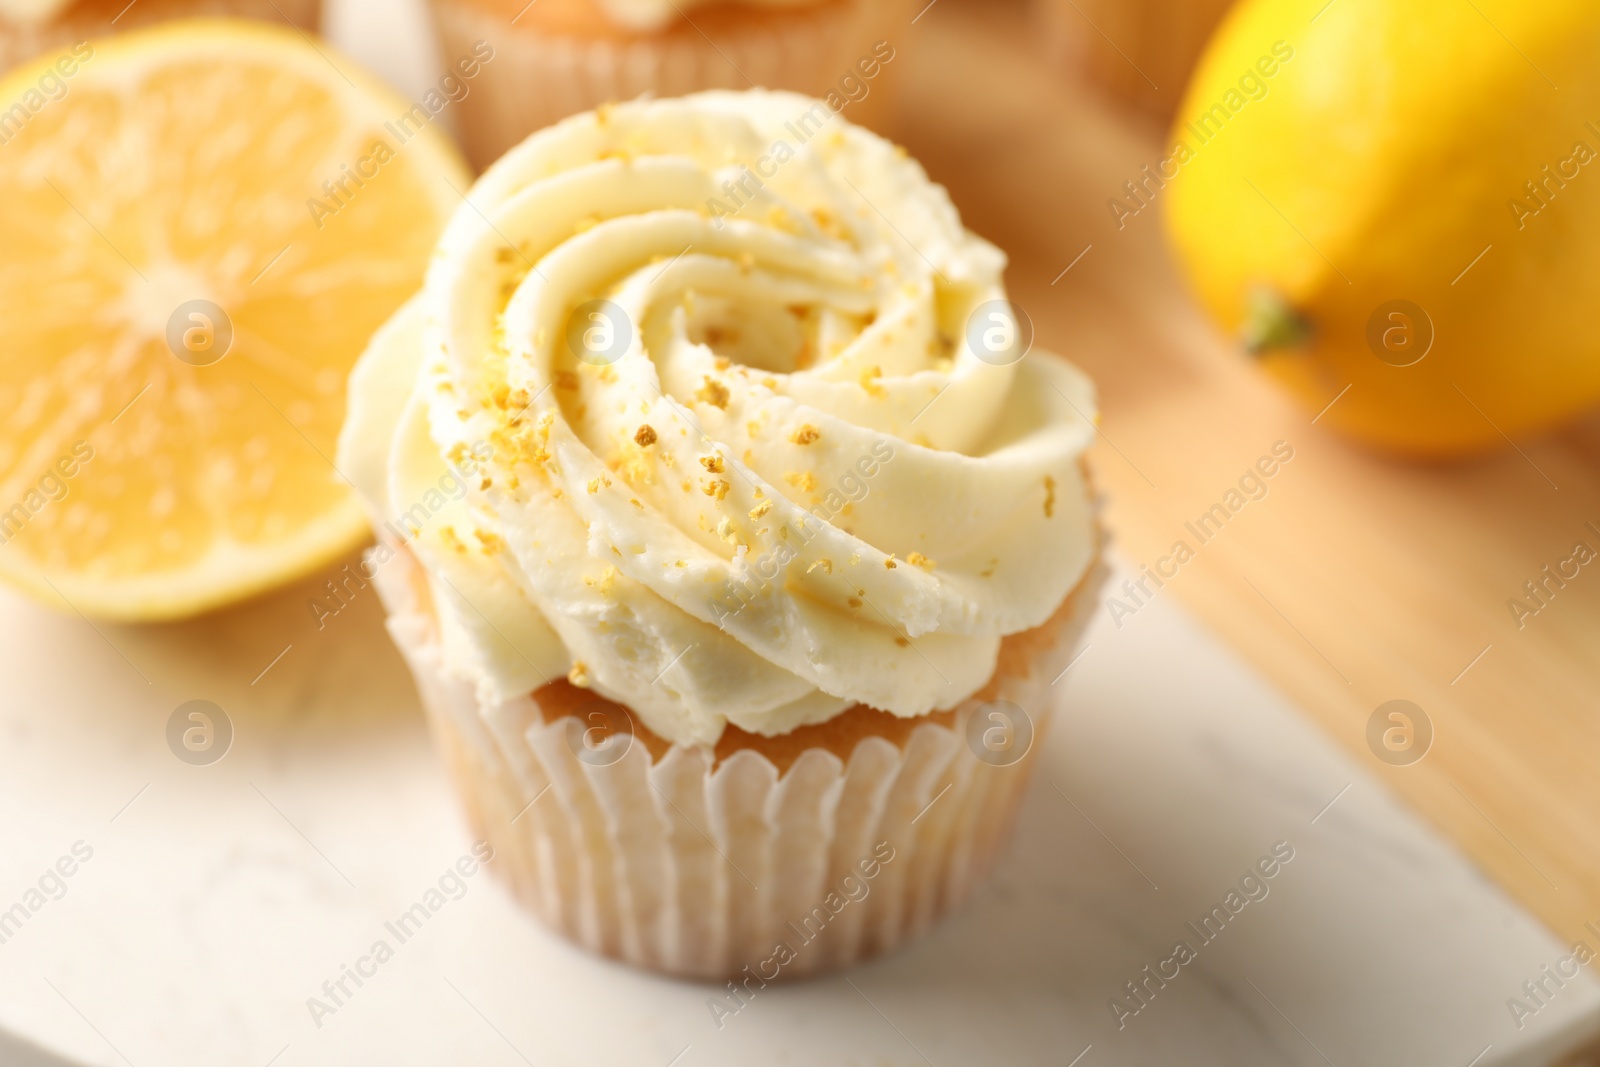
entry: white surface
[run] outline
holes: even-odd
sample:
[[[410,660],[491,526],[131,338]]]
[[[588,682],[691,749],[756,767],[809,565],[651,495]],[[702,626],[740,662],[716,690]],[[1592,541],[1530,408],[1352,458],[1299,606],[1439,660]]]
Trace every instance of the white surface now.
[[[1087,652],[1061,683],[1064,697],[1010,858],[975,903],[907,951],[843,975],[765,992],[719,1031],[706,1006],[709,988],[653,978],[589,957],[542,932],[482,873],[319,1029],[306,1006],[470,845],[424,733],[414,694],[368,589],[319,633],[306,603],[315,581],[242,609],[175,627],[95,627],[0,596],[0,909],[7,908],[80,838],[95,854],[0,952],[0,1063],[217,1067],[503,1064],[665,1065],[1138,1064],[1447,1065],[1493,1067],[1542,1063],[1600,1026],[1600,986],[1586,972],[1518,1032],[1504,1002],[1566,951],[1164,598],[1117,631],[1102,615]],[[1118,1031],[1106,1001],[1177,940],[1277,840],[1292,842],[1297,858],[1124,1030]],[[330,32],[411,96],[432,82],[418,7],[351,3],[331,11]],[[165,724],[175,706],[198,697],[223,705],[237,728],[232,751],[209,768],[181,764],[166,747]]]
[[[318,633],[307,606],[313,583],[205,621],[159,628],[90,626],[0,595],[0,668],[9,682],[0,724],[0,906],[7,906],[80,837],[95,854],[17,936],[0,946],[0,1026],[81,1065],[251,1065],[621,1064],[734,1065],[1065,1064],[1091,1043],[1081,1067],[1148,1064],[1443,1065],[1488,1065],[1540,1064],[1596,1027],[1600,984],[1573,981],[1519,1034],[1504,1001],[1565,951],[1166,600],[1154,602],[1120,632],[1101,613],[1086,653],[1061,682],[1064,697],[1010,858],[976,903],[908,950],[841,976],[766,991],[719,1031],[706,1005],[710,988],[654,978],[587,956],[540,930],[482,872],[319,1029],[306,1004],[470,847],[370,589]],[[1279,839],[1293,843],[1297,856],[1197,959],[1120,1033],[1106,1004],[1144,964],[1159,961],[1195,920]],[[197,696],[224,706],[238,730],[231,752],[209,768],[184,765],[167,749],[163,731],[172,708]],[[0,1043],[0,1063],[32,1062]],[[1314,824],[1310,820],[1350,782],[1355,784]],[[254,685],[252,681],[287,643],[292,648]]]

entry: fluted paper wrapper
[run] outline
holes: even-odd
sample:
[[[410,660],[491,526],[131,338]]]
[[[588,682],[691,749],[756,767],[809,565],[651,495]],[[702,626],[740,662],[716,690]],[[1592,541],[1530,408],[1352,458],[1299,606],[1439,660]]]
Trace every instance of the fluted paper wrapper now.
[[[709,89],[782,88],[821,98],[838,89],[840,80],[849,74],[868,85],[867,96],[843,109],[851,122],[872,126],[888,95],[885,84],[893,64],[873,80],[862,79],[855,66],[882,40],[896,46],[910,19],[906,0],[856,0],[772,11],[735,32],[628,37],[578,37],[544,33],[525,26],[517,26],[467,0],[434,0],[433,9],[444,61],[471,54],[476,43],[484,40],[496,50],[492,61],[483,64],[470,93],[458,106],[460,135],[469,160],[481,170],[528,135],[573,114],[647,94],[666,98]]]
[[[86,0],[71,5],[57,17],[37,23],[17,23],[0,15],[0,74],[40,55],[69,48],[72,44],[142,27],[160,21],[177,18],[224,17],[251,18],[283,24],[285,20],[300,28],[316,30],[320,16],[322,0],[144,0],[130,5],[127,0]]]
[[[524,905],[552,928],[593,951],[658,971],[703,979],[774,980],[836,967],[894,948],[965,900],[991,867],[1004,842],[1040,746],[1054,694],[1051,683],[1069,661],[1071,643],[1092,606],[1094,581],[1086,581],[1047,628],[1028,633],[1023,656],[1002,651],[1002,673],[944,724],[924,721],[898,744],[877,735],[858,741],[846,762],[823,747],[807,748],[784,770],[748,747],[717,762],[707,747],[674,745],[655,761],[643,743],[633,743],[619,760],[600,767],[578,758],[584,725],[571,716],[548,722],[531,696],[485,706],[470,682],[445,670],[434,617],[423,602],[415,559],[404,550],[376,570],[391,633],[415,675],[432,728],[477,833],[495,848],[495,867]],[[970,719],[1000,699],[1027,710],[1035,734],[1019,762],[997,767],[978,759],[966,738]]]

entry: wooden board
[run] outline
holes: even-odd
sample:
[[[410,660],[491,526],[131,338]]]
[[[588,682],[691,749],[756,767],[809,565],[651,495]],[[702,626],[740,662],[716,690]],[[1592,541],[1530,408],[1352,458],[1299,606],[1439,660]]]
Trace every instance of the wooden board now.
[[[1103,432],[1093,459],[1117,549],[1137,564],[1155,565],[1181,539],[1196,553],[1156,595],[1179,597],[1564,938],[1596,940],[1583,924],[1600,918],[1600,568],[1587,567],[1519,630],[1506,603],[1546,566],[1567,558],[1579,540],[1599,548],[1600,472],[1600,421],[1592,420],[1481,461],[1441,466],[1406,464],[1368,453],[1312,422],[1208,325],[1188,298],[1165,249],[1155,205],[1116,228],[1105,202],[1160,153],[1157,137],[1126,125],[1035,55],[1022,14],[1009,6],[945,1],[905,31],[897,75],[918,106],[901,110],[891,130],[950,192],[970,226],[1011,253],[1010,291],[1036,324],[1040,344],[1068,355],[1095,376],[1102,391]],[[1435,740],[1423,759],[1407,767],[1387,766],[1368,749],[1367,720],[1391,698],[1415,702],[1431,721]],[[1268,494],[1244,507],[1204,544],[1187,528],[1281,440],[1294,454],[1267,482]]]

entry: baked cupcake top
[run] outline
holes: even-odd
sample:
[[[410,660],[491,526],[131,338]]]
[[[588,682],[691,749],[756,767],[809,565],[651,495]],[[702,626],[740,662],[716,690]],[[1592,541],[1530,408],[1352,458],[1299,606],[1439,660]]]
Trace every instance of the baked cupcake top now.
[[[797,7],[818,2],[818,0],[596,0],[608,17],[618,24],[635,30],[646,31],[658,29],[696,9],[730,3],[744,6],[761,7]]]
[[[1095,553],[1092,506],[1080,459],[1093,435],[1093,386],[1064,360],[1025,351],[1002,286],[1003,254],[963,228],[947,196],[904,151],[800,95],[752,91],[630,103],[576,116],[531,137],[483,174],[441,239],[424,288],[375,338],[354,374],[339,466],[365,494],[389,541],[405,540],[428,572],[449,666],[500,699],[564,676],[630,708],[659,736],[682,743],[714,742],[727,722],[768,736],[827,719],[859,702],[906,717],[955,706],[990,679],[1002,636],[1044,623],[1088,569]]]
[[[609,28],[626,33],[645,34],[657,32],[702,14],[714,18],[720,15],[737,15],[741,10],[813,6],[830,0],[542,0],[531,7],[521,0],[498,0],[498,6],[507,16],[516,16],[519,23],[541,26],[550,31],[587,35]]]

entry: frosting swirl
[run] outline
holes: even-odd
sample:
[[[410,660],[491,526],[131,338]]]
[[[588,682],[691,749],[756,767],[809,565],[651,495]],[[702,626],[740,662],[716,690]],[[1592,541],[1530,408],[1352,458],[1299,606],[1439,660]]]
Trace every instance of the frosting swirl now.
[[[69,6],[72,0],[0,0],[0,17],[23,23],[40,22],[57,16]],[[627,4],[628,0],[611,0]]]
[[[1024,355],[1001,283],[1004,255],[964,229],[945,192],[896,146],[833,115],[822,102],[790,94],[713,92],[580,114],[530,138],[483,174],[441,239],[424,290],[376,336],[354,375],[340,463],[393,534],[408,541],[428,572],[450,663],[496,697],[526,691],[561,674],[633,709],[653,732],[679,743],[714,742],[727,722],[768,735],[826,719],[859,702],[906,717],[957,705],[992,675],[1001,637],[1045,622],[1089,567],[1095,551],[1092,508],[1080,458],[1093,437],[1094,390],[1083,374],[1050,354]]]

